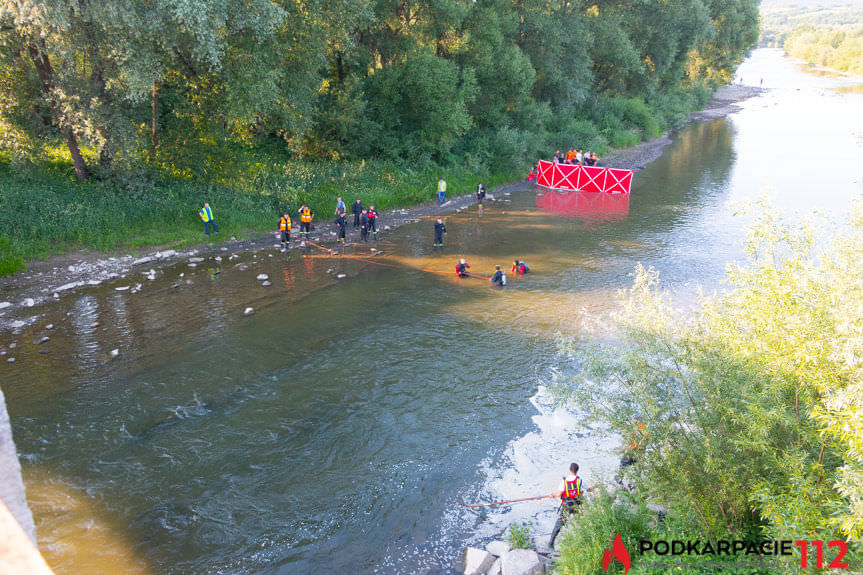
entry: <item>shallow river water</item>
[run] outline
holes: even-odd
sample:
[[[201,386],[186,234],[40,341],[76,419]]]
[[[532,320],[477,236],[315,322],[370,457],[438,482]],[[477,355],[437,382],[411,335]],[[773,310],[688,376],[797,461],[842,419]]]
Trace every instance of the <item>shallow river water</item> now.
[[[658,268],[666,285],[681,294],[720,288],[726,262],[740,258],[746,221],[732,204],[769,193],[775,206],[790,214],[818,210],[840,220],[861,192],[863,144],[863,93],[836,89],[849,81],[806,74],[774,50],[757,50],[737,74],[751,85],[764,78],[765,94],[745,102],[735,116],[683,128],[661,158],[635,174],[631,199],[545,193],[526,187],[485,206],[449,216],[447,247],[432,250],[431,220],[401,227],[374,245],[385,254],[375,256],[365,247],[348,247],[348,253],[372,259],[334,258],[317,249],[240,253],[238,258],[165,268],[153,282],[140,276],[85,290],[45,307],[38,322],[22,335],[0,334],[3,348],[16,341],[16,364],[0,363],[0,371],[43,554],[59,573],[450,573],[454,556],[468,542],[485,542],[513,521],[530,520],[539,539],[551,529],[553,504],[539,502],[472,513],[463,504],[551,492],[570,460],[580,461],[588,484],[614,472],[616,437],[581,425],[576,411],[551,406],[545,385],[568,361],[557,354],[556,334],[578,337],[586,317],[614,309],[616,290],[627,287],[638,262]],[[501,290],[480,279],[459,280],[449,273],[458,257],[467,257],[474,270],[489,276],[495,263],[509,268],[513,258],[526,259],[534,272]],[[53,322],[49,344],[34,345]],[[264,288],[255,275],[266,272],[274,285]],[[143,283],[139,294],[114,288]]]

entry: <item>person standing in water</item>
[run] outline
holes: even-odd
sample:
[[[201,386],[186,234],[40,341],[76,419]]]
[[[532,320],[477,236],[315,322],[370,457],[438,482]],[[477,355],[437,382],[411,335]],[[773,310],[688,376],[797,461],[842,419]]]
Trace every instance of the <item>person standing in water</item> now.
[[[345,240],[346,232],[346,220],[344,212],[339,212],[335,220],[335,223],[337,227],[337,243],[344,244]]]
[[[554,542],[556,538],[563,526],[582,503],[582,497],[585,492],[583,481],[578,475],[579,465],[573,462],[569,468],[569,474],[563,477],[558,491],[551,494],[554,497],[559,497],[561,500],[561,504],[558,517],[552,532],[549,542],[549,547],[554,548]]]
[[[362,203],[359,197],[355,201],[352,205],[352,212],[354,216],[354,221],[353,225],[354,229],[359,228],[360,224],[361,215],[363,211]]]
[[[368,211],[368,225],[369,231],[373,233],[375,241],[377,241],[377,231],[376,222],[378,215],[378,213],[374,206],[374,204],[370,204]]]
[[[368,239],[369,219],[367,210],[363,209],[361,213],[360,218],[360,226],[361,240],[367,243]]]
[[[291,219],[287,211],[279,218],[279,226],[281,242],[281,251],[284,252],[289,248],[290,236],[292,225]]]
[[[444,236],[447,232],[446,226],[443,220],[439,217],[435,223],[434,234],[434,247],[443,247],[443,240]]]

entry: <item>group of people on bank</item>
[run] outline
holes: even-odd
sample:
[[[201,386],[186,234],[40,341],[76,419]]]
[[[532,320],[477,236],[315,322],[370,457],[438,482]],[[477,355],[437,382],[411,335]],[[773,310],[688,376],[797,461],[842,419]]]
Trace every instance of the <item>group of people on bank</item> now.
[[[590,151],[584,152],[580,149],[570,149],[564,155],[558,149],[554,155],[552,161],[555,163],[559,163],[569,165],[577,165],[594,166],[598,165],[599,159],[596,154]]]

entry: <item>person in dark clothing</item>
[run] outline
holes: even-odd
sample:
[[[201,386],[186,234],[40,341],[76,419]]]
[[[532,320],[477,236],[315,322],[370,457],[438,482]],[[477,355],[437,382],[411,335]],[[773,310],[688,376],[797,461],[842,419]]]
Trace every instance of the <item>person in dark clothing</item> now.
[[[371,233],[373,233],[375,241],[377,241],[377,233],[376,222],[378,215],[378,213],[372,203],[368,210],[368,228]]]
[[[363,210],[362,205],[360,198],[356,198],[356,199],[352,206],[352,212],[354,216],[354,220],[353,224],[354,230],[360,227],[361,214]]]
[[[369,223],[367,210],[362,210],[360,217],[360,225],[361,239],[364,243],[368,241],[368,235]]]
[[[463,257],[455,267],[456,275],[461,278],[470,276],[470,271],[469,273],[470,266]]]
[[[335,223],[337,227],[337,243],[345,243],[346,227],[346,219],[344,213],[339,213],[335,219]]]
[[[505,274],[501,269],[500,265],[497,265],[494,273],[490,280],[491,282],[496,284],[502,287],[506,285],[506,278]]]
[[[524,261],[514,260],[514,264],[511,270],[512,274],[518,273],[519,275],[523,275],[529,272],[530,270],[529,266]]]
[[[486,191],[482,183],[479,183],[477,189],[476,195],[477,201],[479,208],[483,208],[483,203],[486,195]]]
[[[554,497],[560,497],[561,501],[558,518],[553,529],[549,543],[549,547],[554,548],[554,542],[558,534],[571,515],[576,512],[581,503],[581,498],[585,492],[583,483],[578,474],[579,467],[577,463],[571,463],[568,475],[564,477],[560,485],[560,490],[551,494]]]
[[[447,233],[446,226],[442,219],[443,218],[438,218],[435,224],[434,233],[434,247],[443,247],[443,236]]]

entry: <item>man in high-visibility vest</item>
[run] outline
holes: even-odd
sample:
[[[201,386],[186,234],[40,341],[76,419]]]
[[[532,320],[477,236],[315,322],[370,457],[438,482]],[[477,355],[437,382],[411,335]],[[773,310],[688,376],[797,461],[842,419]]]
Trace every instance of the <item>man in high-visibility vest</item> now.
[[[439,206],[446,202],[446,195],[447,185],[442,176],[439,180],[437,190],[437,200]]]
[[[205,225],[205,233],[208,237],[210,234],[210,226],[212,226],[214,233],[219,233],[218,229],[215,223],[212,211],[210,207],[209,203],[205,202],[204,207],[198,212],[201,218]]]
[[[579,505],[581,505],[581,499],[585,491],[584,485],[582,480],[578,475],[579,465],[573,462],[570,466],[568,475],[563,478],[559,490],[550,494],[554,497],[560,497],[561,501],[561,505],[559,509],[559,514],[550,538],[549,547],[554,548],[554,542],[561,529],[568,519],[570,515],[574,513]]]
[[[303,205],[298,211],[300,214],[301,232],[307,240],[311,230],[311,224],[313,217],[313,215],[310,209],[307,205]]]
[[[281,241],[281,251],[284,252],[289,248],[290,234],[292,227],[292,222],[287,210],[279,220],[279,226]]]

